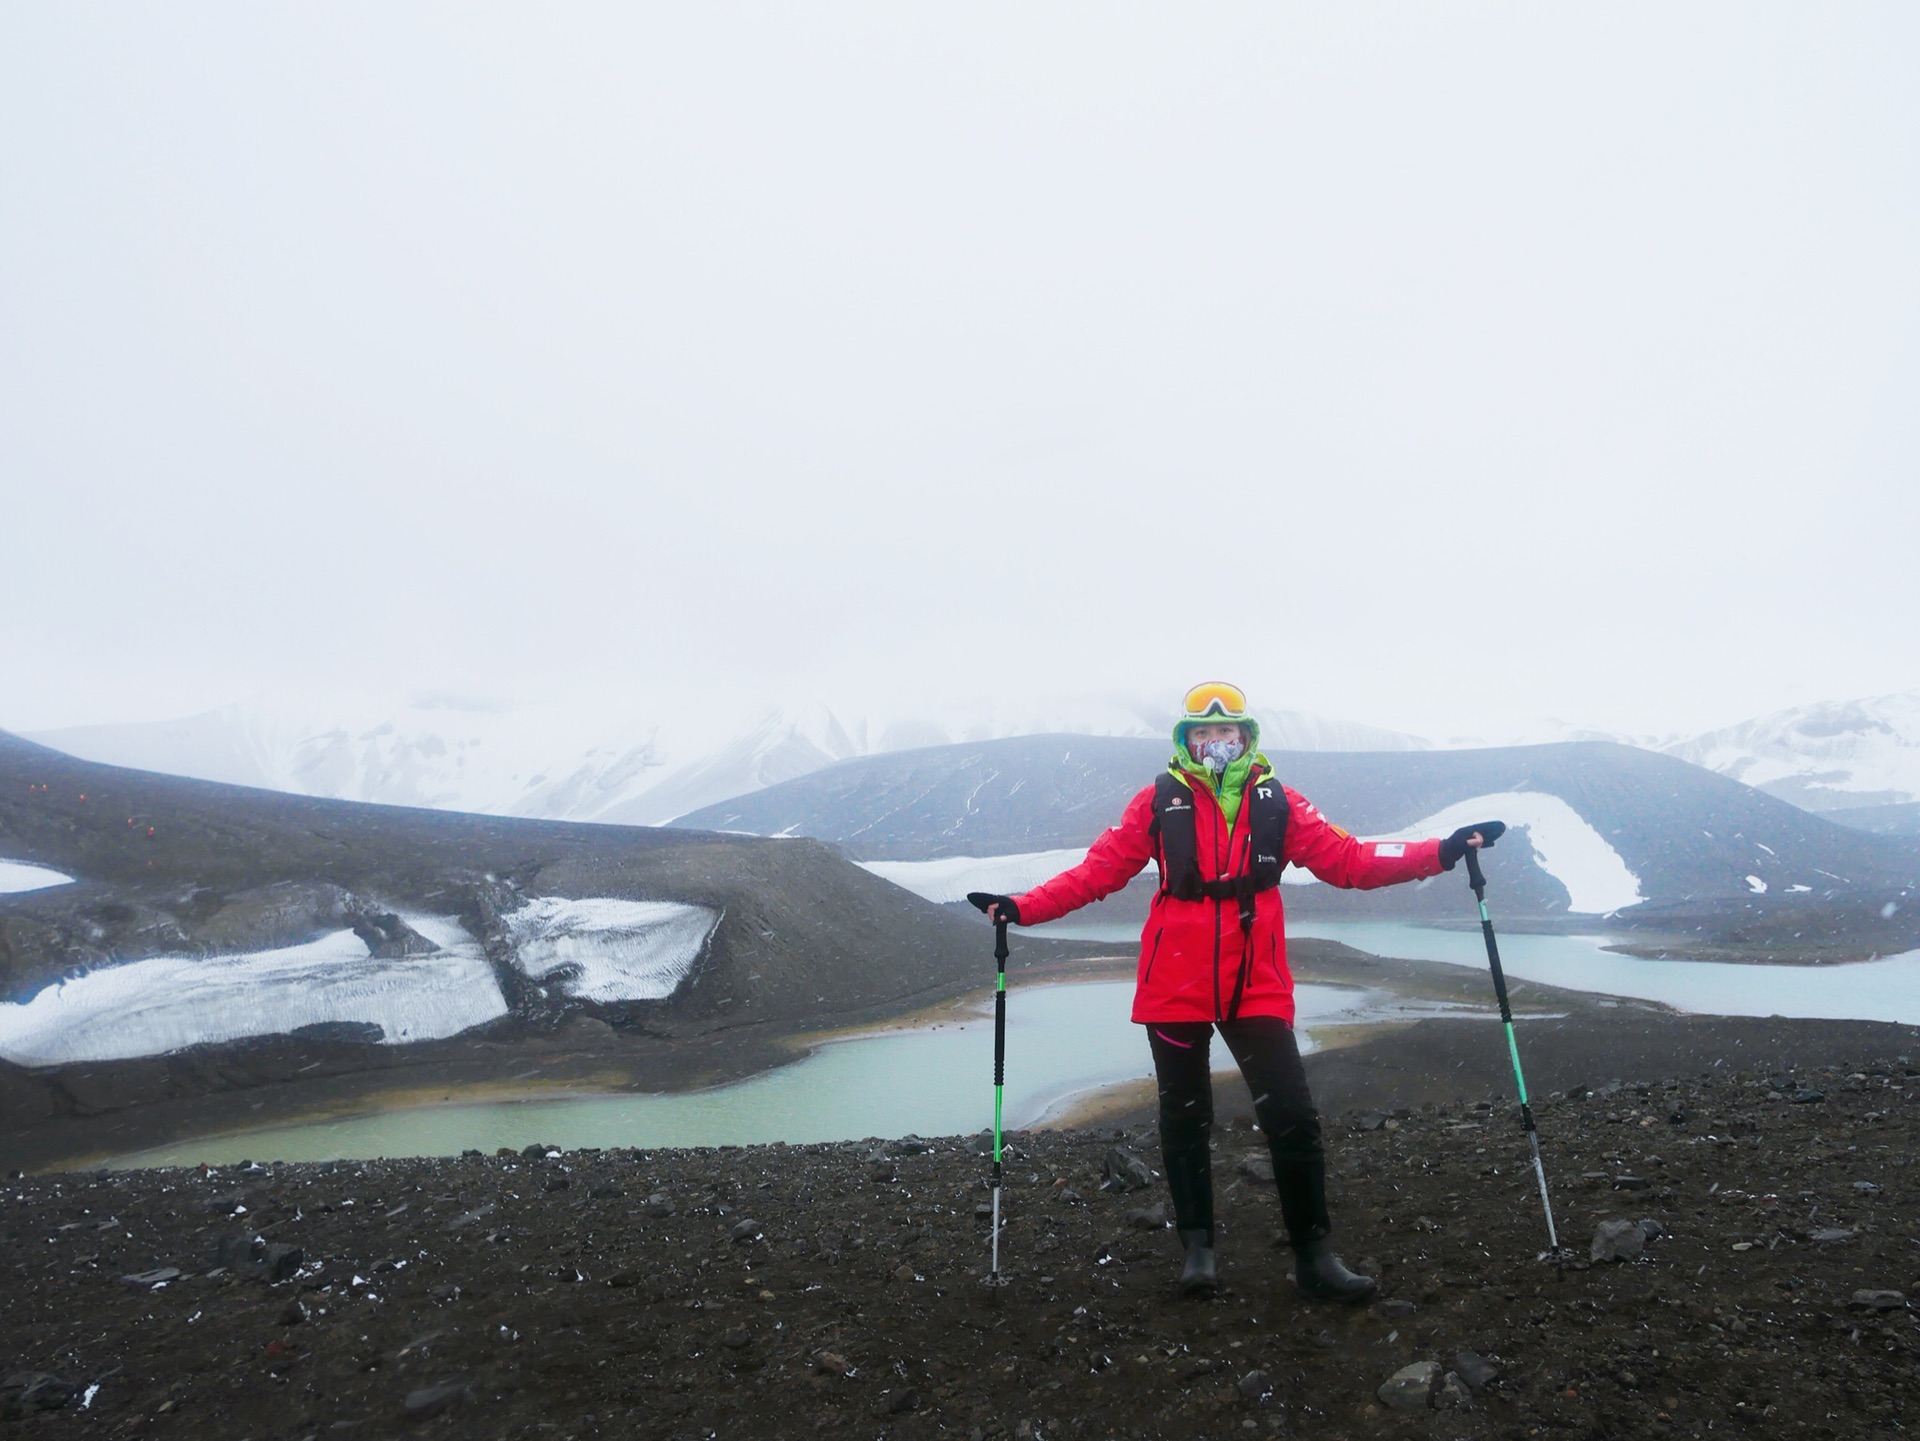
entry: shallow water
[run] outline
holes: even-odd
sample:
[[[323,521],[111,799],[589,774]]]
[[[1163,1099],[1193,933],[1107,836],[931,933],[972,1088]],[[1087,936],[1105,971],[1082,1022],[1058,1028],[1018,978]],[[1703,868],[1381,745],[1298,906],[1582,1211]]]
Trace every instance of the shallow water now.
[[[426,1107],[169,1146],[118,1160],[123,1165],[225,1164],[240,1160],[320,1160],[351,1156],[456,1154],[463,1149],[529,1145],[669,1147],[972,1133],[992,1124],[992,1031],[991,1010],[957,1009],[951,1022],[831,1042],[800,1061],[733,1085],[693,1093],[587,1097]],[[1152,1074],[1147,1046],[1130,1019],[1131,983],[1092,982],[1010,987],[1008,1011],[1006,1126],[1032,1125],[1085,1091]],[[1311,1027],[1457,1012],[1456,1008],[1397,1000],[1383,992],[1307,984],[1297,989],[1303,1050],[1312,1050]],[[1231,1066],[1222,1047],[1215,1064]]]
[[[1619,937],[1504,933],[1497,934],[1503,968],[1509,976],[1580,991],[1653,1000],[1696,1014],[1853,1019],[1920,1024],[1920,950],[1858,963],[1795,966],[1643,959],[1605,951]],[[1374,955],[1486,969],[1487,959],[1480,931],[1443,930],[1396,922],[1289,922],[1290,936],[1332,939]],[[1137,939],[1137,928],[1109,925],[1045,927],[1044,934],[1131,943]]]

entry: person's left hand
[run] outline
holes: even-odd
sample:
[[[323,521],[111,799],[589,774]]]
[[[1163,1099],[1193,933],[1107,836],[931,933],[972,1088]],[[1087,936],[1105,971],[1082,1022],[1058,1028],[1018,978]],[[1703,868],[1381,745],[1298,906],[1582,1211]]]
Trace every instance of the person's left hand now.
[[[968,901],[983,912],[989,920],[997,924],[1011,923],[1020,924],[1020,917],[1017,903],[1010,897],[993,893],[975,892],[967,894]]]
[[[1451,871],[1468,849],[1491,848],[1507,828],[1504,822],[1490,821],[1462,827],[1440,842],[1439,856],[1443,869]]]

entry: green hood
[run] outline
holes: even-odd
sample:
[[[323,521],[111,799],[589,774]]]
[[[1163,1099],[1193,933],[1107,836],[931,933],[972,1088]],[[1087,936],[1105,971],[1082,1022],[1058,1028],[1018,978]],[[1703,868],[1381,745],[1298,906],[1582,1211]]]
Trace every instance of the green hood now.
[[[1229,825],[1236,820],[1248,776],[1256,764],[1271,769],[1267,759],[1259,750],[1259,725],[1250,718],[1242,723],[1248,734],[1248,750],[1229,765],[1216,781],[1214,772],[1193,757],[1187,746],[1188,725],[1200,723],[1183,721],[1174,728],[1175,751],[1171,767],[1214,794]]]

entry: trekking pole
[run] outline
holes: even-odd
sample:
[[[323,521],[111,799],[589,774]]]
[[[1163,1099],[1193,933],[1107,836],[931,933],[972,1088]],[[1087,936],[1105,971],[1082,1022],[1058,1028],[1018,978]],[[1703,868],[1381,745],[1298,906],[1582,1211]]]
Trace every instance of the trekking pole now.
[[[992,1169],[991,1276],[996,1283],[999,1277],[998,1264],[1002,1171],[1004,1074],[1006,1019],[1006,964],[1009,954],[1006,920],[995,920],[996,991],[995,1002],[994,1102],[994,1136]]]
[[[1560,1252],[1545,1173],[1521,1063],[1511,1009],[1493,925],[1485,899],[1486,881],[1480,866],[1477,847],[1467,846],[1465,853],[1469,881],[1477,900],[1482,931],[1517,1086],[1522,1122],[1529,1144],[1549,1237],[1549,1257],[1557,1258]]]
[[[999,1282],[998,1259],[1002,1179],[1004,1072],[1006,1020],[1006,964],[1009,954],[1007,935],[1008,920],[994,918],[996,971],[995,1012],[993,1147],[990,1188],[992,1195],[990,1285]],[[969,893],[968,900],[985,913],[997,898],[984,893]]]

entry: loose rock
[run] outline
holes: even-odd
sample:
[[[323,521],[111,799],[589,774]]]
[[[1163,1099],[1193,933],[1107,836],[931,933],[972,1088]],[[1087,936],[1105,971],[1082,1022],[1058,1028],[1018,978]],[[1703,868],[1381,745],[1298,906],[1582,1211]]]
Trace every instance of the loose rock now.
[[[1855,1290],[1849,1304],[1855,1309],[1882,1312],[1904,1310],[1907,1304],[1904,1294],[1897,1290]]]
[[[1154,1182],[1153,1171],[1143,1160],[1125,1147],[1115,1146],[1108,1151],[1104,1159],[1102,1190],[1132,1191],[1150,1188]]]
[[[1594,1233],[1590,1249],[1590,1259],[1596,1263],[1615,1261],[1626,1262],[1636,1260],[1643,1254],[1647,1237],[1641,1226],[1633,1221],[1614,1219],[1601,1222]]]
[[[1376,1389],[1376,1396],[1382,1403],[1395,1410],[1429,1409],[1441,1381],[1441,1370],[1436,1362],[1424,1361],[1406,1366],[1395,1372]]]

